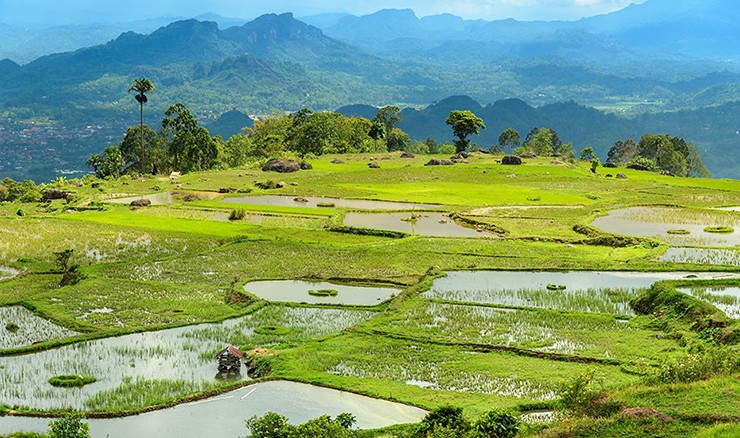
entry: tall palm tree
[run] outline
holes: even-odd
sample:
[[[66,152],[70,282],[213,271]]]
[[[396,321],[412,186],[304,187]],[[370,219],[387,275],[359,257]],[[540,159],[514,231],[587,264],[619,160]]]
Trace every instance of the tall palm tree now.
[[[134,80],[133,84],[128,91],[129,92],[133,91],[137,93],[135,96],[136,101],[140,103],[140,154],[144,154],[144,142],[143,119],[143,106],[148,100],[146,93],[154,91],[154,85],[148,78],[142,77]],[[143,159],[143,155],[138,158]]]

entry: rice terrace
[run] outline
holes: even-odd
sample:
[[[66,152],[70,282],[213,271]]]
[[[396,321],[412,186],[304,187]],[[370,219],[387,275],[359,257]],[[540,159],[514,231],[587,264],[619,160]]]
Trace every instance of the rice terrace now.
[[[453,166],[425,166],[431,157],[402,158],[397,152],[346,155],[310,158],[311,169],[281,175],[252,166],[161,177],[85,178],[55,181],[54,189],[69,193],[65,198],[39,203],[3,203],[1,213],[0,350],[0,434],[44,432],[50,419],[74,410],[84,413],[94,436],[153,436],[165,429],[183,436],[203,436],[217,427],[225,437],[247,433],[244,421],[273,410],[298,424],[323,415],[353,414],[358,436],[412,436],[428,412],[456,405],[473,421],[495,408],[518,417],[520,437],[594,432],[675,436],[738,432],[740,417],[738,371],[739,251],[732,235],[674,240],[664,229],[738,226],[740,193],[740,181],[674,177],[623,168],[624,179],[607,178],[583,162],[528,157],[520,166],[501,165],[501,156],[475,151]],[[389,229],[386,218],[349,226],[344,218],[353,215],[388,215],[401,224],[423,215],[470,231],[465,237],[431,236]],[[245,367],[237,374],[218,376],[214,356],[229,344],[244,352]],[[280,177],[282,188],[260,189],[258,183]],[[165,202],[128,205],[154,193]],[[629,220],[666,226],[631,230]],[[59,286],[71,269],[76,281]],[[620,222],[600,223],[618,212]],[[705,258],[722,250],[721,259]],[[238,198],[224,186],[243,192]]]

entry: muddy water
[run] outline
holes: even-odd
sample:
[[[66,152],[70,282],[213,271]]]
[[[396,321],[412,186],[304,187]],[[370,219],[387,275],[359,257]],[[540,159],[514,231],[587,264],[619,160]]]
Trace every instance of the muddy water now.
[[[212,398],[167,409],[130,417],[111,419],[89,419],[90,429],[94,437],[126,438],[134,437],[145,438],[176,437],[180,438],[233,437],[246,436],[245,420],[255,415],[259,416],[271,411],[287,416],[292,424],[297,424],[325,414],[333,417],[344,412],[352,413],[357,419],[356,427],[364,429],[385,427],[396,424],[418,422],[426,413],[422,409],[336,390],[287,381],[275,381],[255,384]],[[0,422],[0,434],[18,431],[47,431],[49,420],[24,417],[1,417]]]
[[[704,224],[671,222],[655,222],[638,219],[642,217],[649,216],[653,210],[657,215],[660,209],[645,207],[632,207],[608,212],[607,216],[597,218],[592,225],[607,232],[630,235],[655,237],[667,242],[674,246],[712,246],[723,247],[740,245],[740,219],[731,225],[736,230],[732,233],[708,233],[703,230],[707,226],[726,225],[722,224],[708,223]],[[667,230],[685,229],[691,234],[685,235],[668,234]]]
[[[476,229],[465,227],[456,223],[444,214],[438,213],[414,213],[417,219],[413,221],[403,219],[410,219],[411,213],[348,213],[344,219],[344,225],[355,227],[394,231],[402,232],[417,235],[437,237],[464,237],[469,238],[496,237],[490,233],[477,231]]]
[[[337,284],[326,282],[312,282],[292,280],[280,280],[278,281],[262,281],[250,282],[244,286],[244,290],[268,301],[287,302],[333,304],[371,306],[376,305],[400,293],[400,289],[377,287],[363,287]],[[317,296],[308,294],[310,290],[337,290],[337,296]]]
[[[340,208],[364,210],[431,210],[440,209],[438,205],[368,200],[315,197],[300,197],[307,202],[297,201],[295,196],[264,195],[265,196],[243,197],[235,197],[225,198],[222,202],[231,203],[274,206],[289,207],[297,207],[318,208],[318,203],[327,204],[333,204],[335,208]]]

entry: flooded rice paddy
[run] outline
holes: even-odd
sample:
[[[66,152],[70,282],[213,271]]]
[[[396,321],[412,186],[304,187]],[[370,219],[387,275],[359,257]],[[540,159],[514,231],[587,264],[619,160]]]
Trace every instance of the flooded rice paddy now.
[[[632,207],[618,210],[609,211],[607,216],[597,218],[592,225],[605,231],[614,233],[639,236],[656,237],[674,246],[705,246],[724,247],[740,245],[740,219],[735,215],[718,212],[698,212],[681,209],[656,207]],[[710,233],[703,230],[708,226],[729,226],[734,228],[733,233]],[[670,234],[668,230],[683,230],[689,234]]]
[[[463,226],[456,223],[445,214],[437,213],[414,213],[415,220],[410,220],[411,213],[348,213],[344,219],[344,225],[355,227],[395,231],[417,235],[437,237],[465,237],[469,238],[496,237],[492,234]]]
[[[366,210],[434,210],[441,208],[437,205],[371,200],[316,197],[305,197],[270,195],[265,195],[261,196],[241,197],[232,197],[226,198],[221,202],[230,203],[288,207],[296,207],[317,208],[322,206],[349,209]]]
[[[661,261],[680,263],[688,263],[710,265],[724,265],[740,267],[740,250],[722,249],[686,248],[670,248],[658,259]]]
[[[711,288],[703,287],[701,288],[682,288],[678,290],[682,292],[712,304],[725,313],[729,318],[740,319],[740,287],[721,287]]]
[[[424,297],[450,301],[500,305],[507,306],[545,308],[631,315],[632,311],[627,303],[642,290],[661,280],[676,280],[691,275],[706,279],[719,278],[740,277],[738,274],[715,273],[657,272],[607,272],[585,271],[555,272],[505,271],[457,271],[447,273],[446,277],[436,279]],[[566,286],[564,290],[548,290],[547,285]]]
[[[291,302],[317,304],[332,304],[374,306],[400,293],[399,289],[383,287],[364,287],[322,282],[315,282],[292,280],[278,280],[274,281],[257,281],[248,283],[243,287],[246,291],[268,301],[281,302]],[[318,296],[310,294],[309,291],[320,291],[323,290],[336,292],[336,296]]]
[[[121,204],[129,204],[133,201],[141,199],[147,199],[151,201],[151,205],[170,205],[178,202],[182,202],[185,197],[189,197],[194,200],[205,199],[214,199],[222,195],[220,193],[212,192],[190,191],[176,191],[174,192],[165,192],[120,198],[116,198],[105,201],[107,202]]]
[[[287,416],[292,424],[299,424],[322,415],[335,416],[344,412],[352,413],[356,418],[356,427],[364,429],[385,427],[396,424],[419,422],[427,412],[418,408],[341,391],[293,382],[280,381],[258,383],[211,398],[166,409],[124,418],[88,420],[92,435],[96,437],[125,438],[131,437],[152,438],[171,436],[182,438],[199,438],[214,435],[214,431],[218,431],[218,436],[246,436],[245,420],[253,416],[260,416],[271,411]],[[31,431],[42,432],[47,430],[49,419],[21,417],[4,417],[0,423],[0,434],[18,431]]]
[[[101,410],[110,409],[110,400],[121,396],[121,392],[135,394],[140,388],[153,388],[160,384],[175,387],[175,395],[184,395],[217,387],[215,354],[227,345],[247,346],[251,343],[266,345],[277,342],[293,342],[337,332],[363,321],[372,316],[373,312],[330,309],[291,308],[276,306],[268,306],[252,314],[218,324],[207,324],[141,333],[74,344],[50,350],[25,355],[0,358],[0,399],[4,405],[42,409],[84,409]],[[60,388],[51,386],[47,380],[55,375],[87,375],[97,378],[96,382],[80,388]],[[284,327],[280,333],[259,332],[259,327]],[[130,401],[134,406],[146,404],[146,399]]]
[[[78,333],[59,326],[47,320],[37,316],[29,310],[21,306],[11,306],[7,307],[0,307],[0,350],[22,347],[49,340],[74,336]],[[3,364],[3,359],[0,359],[0,368]]]
[[[0,267],[0,281],[11,278],[15,277],[19,272],[16,270],[12,268],[1,266]]]

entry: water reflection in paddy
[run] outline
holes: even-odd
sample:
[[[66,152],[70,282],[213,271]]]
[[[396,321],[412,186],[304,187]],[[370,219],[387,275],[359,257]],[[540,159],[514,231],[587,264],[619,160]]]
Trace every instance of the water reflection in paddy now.
[[[717,222],[719,218],[706,214],[686,212],[679,209],[674,209],[650,207],[632,207],[608,212],[607,216],[597,218],[592,225],[605,231],[620,234],[656,237],[675,246],[733,246],[740,245],[740,220],[727,214],[722,218],[721,223]],[[704,231],[705,226],[717,226],[725,225],[734,227],[734,233],[709,233]],[[687,230],[690,234],[669,234],[667,230]],[[716,212],[715,216],[724,214]],[[664,217],[665,221],[657,220]]]
[[[297,207],[318,208],[319,204],[332,205],[333,207],[340,208],[367,210],[433,210],[441,208],[437,205],[370,200],[315,197],[303,197],[272,195],[262,195],[264,196],[242,197],[235,197],[225,198],[222,202],[229,203],[261,205],[288,207]]]
[[[585,271],[558,272],[498,271],[459,271],[448,273],[446,277],[435,279],[430,290],[423,295],[427,297],[462,302],[474,302],[491,304],[561,309],[620,314],[632,314],[628,302],[642,289],[648,287],[657,281],[682,279],[691,274],[704,279],[719,278],[740,278],[740,274],[712,273],[660,272],[607,272]],[[546,290],[549,284],[566,286],[563,291]]]
[[[354,305],[373,306],[391,298],[399,293],[400,289],[379,287],[363,287],[337,284],[326,282],[314,282],[291,280],[280,280],[278,281],[257,281],[248,283],[244,286],[245,290],[259,297],[269,301],[288,302]],[[309,291],[318,291],[320,290],[332,290],[337,292],[336,296],[318,296],[309,294]]]
[[[128,197],[111,199],[105,202],[124,204],[129,204],[133,201],[140,199],[147,199],[151,201],[151,205],[169,205],[178,202],[182,202],[182,198],[189,196],[195,199],[214,199],[222,194],[214,192],[188,191],[177,191],[175,192],[165,192]]]
[[[374,313],[354,310],[296,308],[268,306],[250,315],[226,321],[220,324],[205,324],[129,335],[75,344],[54,349],[25,355],[0,358],[0,403],[12,406],[17,405],[41,409],[106,409],[107,402],[104,395],[116,388],[140,385],[153,380],[179,380],[184,382],[183,395],[218,386],[215,376],[216,372],[215,353],[228,344],[237,344],[250,340],[263,345],[278,341],[294,342],[339,331],[369,318]],[[64,374],[89,375],[98,378],[97,382],[78,388],[57,388],[48,384],[48,378]],[[255,334],[253,329],[267,325],[279,325],[290,328],[290,333],[281,337]]]
[[[92,436],[113,438],[124,437],[157,438],[161,437],[198,438],[213,436],[234,437],[246,435],[245,420],[255,415],[260,416],[269,411],[276,412],[287,416],[291,423],[298,424],[325,414],[333,417],[344,412],[352,413],[357,419],[356,427],[364,429],[379,428],[396,424],[419,422],[426,412],[418,408],[341,391],[282,380],[255,384],[212,398],[167,409],[130,417],[111,419],[88,419]],[[4,417],[0,423],[0,434],[18,431],[46,431],[49,420],[24,417]]]
[[[740,266],[740,250],[722,249],[690,248],[670,248],[658,259],[662,261],[681,263],[690,263],[710,265],[719,265]]]
[[[344,225],[355,227],[403,232],[410,234],[437,237],[465,237],[469,238],[494,237],[494,235],[471,228],[465,227],[456,223],[445,214],[423,213],[425,214],[414,213],[416,220],[408,220],[412,215],[408,213],[348,213],[344,219]]]
[[[682,288],[678,290],[682,292],[707,302],[713,305],[725,313],[729,318],[740,319],[740,287],[720,287],[712,288],[702,287],[700,288]]]

